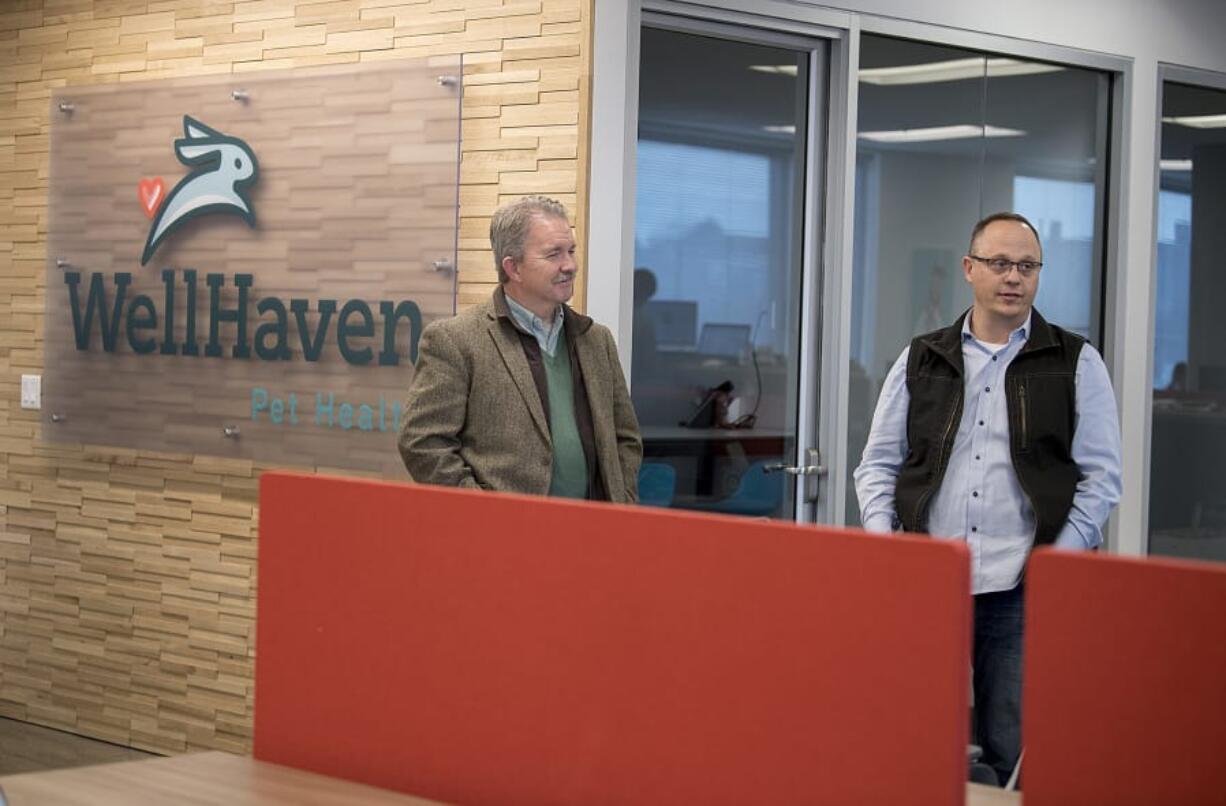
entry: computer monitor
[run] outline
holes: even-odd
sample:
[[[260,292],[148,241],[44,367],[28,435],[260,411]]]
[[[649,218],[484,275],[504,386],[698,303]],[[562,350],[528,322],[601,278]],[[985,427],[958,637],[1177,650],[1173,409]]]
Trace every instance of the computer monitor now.
[[[697,351],[702,354],[732,358],[738,358],[747,353],[750,346],[751,326],[747,324],[729,323],[703,323]]]
[[[650,318],[653,324],[656,346],[661,348],[684,349],[692,349],[695,345],[697,330],[697,302],[688,300],[650,300],[643,304],[642,313]]]

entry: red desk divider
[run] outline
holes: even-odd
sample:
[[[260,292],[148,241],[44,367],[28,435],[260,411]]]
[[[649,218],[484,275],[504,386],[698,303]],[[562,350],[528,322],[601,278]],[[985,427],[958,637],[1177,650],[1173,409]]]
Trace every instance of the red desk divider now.
[[[960,545],[744,519],[377,482],[269,473],[261,483],[255,719],[255,757],[449,802],[546,804],[777,803],[962,804],[965,797],[970,611],[967,555]]]
[[[1212,564],[1038,551],[1028,569],[1023,721],[1024,757],[1022,779],[1026,806],[1061,804],[1165,805],[1226,803],[1226,787],[1222,779],[1222,757],[1226,749],[1226,568]]]

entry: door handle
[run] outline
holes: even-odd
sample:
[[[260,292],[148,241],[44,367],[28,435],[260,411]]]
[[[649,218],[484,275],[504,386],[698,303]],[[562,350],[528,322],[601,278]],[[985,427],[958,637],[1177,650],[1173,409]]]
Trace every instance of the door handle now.
[[[806,448],[805,453],[806,464],[793,466],[782,463],[768,465],[763,468],[765,473],[781,472],[796,477],[805,477],[803,500],[807,503],[817,502],[820,487],[819,478],[828,474],[828,469],[821,461],[820,451],[815,448]]]
[[[812,465],[790,466],[783,463],[768,465],[763,468],[764,473],[782,472],[794,476],[817,475],[824,475],[827,471],[827,467],[820,465]]]

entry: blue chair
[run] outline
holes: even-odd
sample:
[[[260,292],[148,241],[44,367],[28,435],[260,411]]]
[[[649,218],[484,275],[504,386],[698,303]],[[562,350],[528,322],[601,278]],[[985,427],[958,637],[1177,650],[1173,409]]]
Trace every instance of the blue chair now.
[[[765,469],[768,463],[764,460],[751,463],[742,475],[736,490],[732,495],[718,501],[696,503],[686,508],[703,511],[754,516],[769,516],[776,515],[783,501],[784,485],[790,477],[780,474],[768,475]]]
[[[641,465],[638,478],[639,503],[646,506],[668,507],[672,504],[675,492],[676,480],[676,470],[671,464],[656,462],[646,462]]]

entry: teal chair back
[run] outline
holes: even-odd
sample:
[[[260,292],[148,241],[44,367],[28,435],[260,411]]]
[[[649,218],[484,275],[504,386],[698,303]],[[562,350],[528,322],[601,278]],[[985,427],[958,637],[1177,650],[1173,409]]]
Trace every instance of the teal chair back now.
[[[766,469],[768,462],[764,460],[751,463],[742,475],[735,492],[726,498],[693,507],[704,511],[755,516],[767,516],[776,515],[783,501],[784,485],[790,477],[779,474],[767,474]]]
[[[639,503],[643,505],[662,507],[668,507],[672,504],[675,492],[676,480],[676,470],[671,464],[657,462],[646,462],[641,465],[638,478]]]

